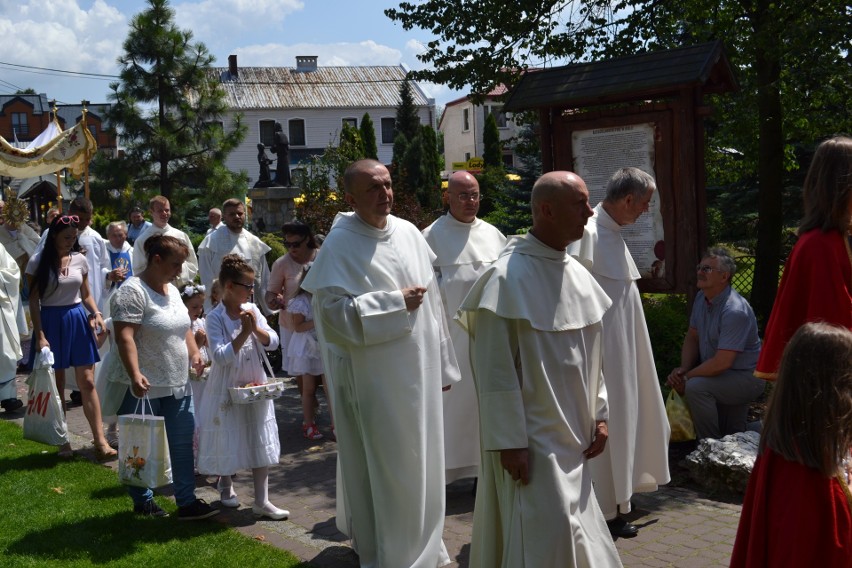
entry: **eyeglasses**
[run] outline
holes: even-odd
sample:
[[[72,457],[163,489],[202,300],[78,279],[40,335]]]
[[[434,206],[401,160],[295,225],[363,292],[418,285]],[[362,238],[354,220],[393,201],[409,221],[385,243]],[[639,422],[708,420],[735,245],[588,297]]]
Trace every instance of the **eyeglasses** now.
[[[699,264],[695,267],[697,271],[702,273],[707,274],[713,271],[721,272],[725,272],[724,271],[705,264]]]
[[[480,193],[459,193],[456,197],[459,201],[463,203],[469,201],[478,202],[480,199]]]
[[[298,248],[303,244],[304,244],[307,239],[307,237],[305,237],[300,240],[296,241],[288,241],[284,240],[283,243],[285,247],[289,249],[294,248]]]
[[[234,282],[234,284],[241,286],[247,289],[248,290],[253,290],[254,286],[255,286],[254,283],[248,284],[243,283],[239,282]]]
[[[80,220],[78,216],[74,215],[63,215],[58,218],[58,221],[66,225],[79,224]]]

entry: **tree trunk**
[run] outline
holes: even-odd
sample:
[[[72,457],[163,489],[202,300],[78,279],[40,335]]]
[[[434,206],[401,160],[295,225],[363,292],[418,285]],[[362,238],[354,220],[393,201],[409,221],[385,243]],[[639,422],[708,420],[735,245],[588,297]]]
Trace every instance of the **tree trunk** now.
[[[778,286],[783,222],[782,200],[784,147],[780,85],[780,60],[775,51],[775,43],[770,41],[769,34],[756,27],[756,67],[758,94],[759,124],[758,179],[759,190],[756,259],[751,299],[751,303],[761,328],[766,324],[773,305]]]

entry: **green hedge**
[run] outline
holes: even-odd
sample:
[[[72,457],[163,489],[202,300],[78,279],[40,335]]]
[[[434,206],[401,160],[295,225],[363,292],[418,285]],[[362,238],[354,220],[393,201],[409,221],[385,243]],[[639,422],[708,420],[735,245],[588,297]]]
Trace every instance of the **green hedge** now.
[[[682,294],[644,294],[643,299],[643,305],[649,333],[653,350],[658,379],[665,395],[667,395],[669,388],[666,384],[666,379],[671,370],[680,365],[681,349],[688,326],[688,317],[686,296]]]

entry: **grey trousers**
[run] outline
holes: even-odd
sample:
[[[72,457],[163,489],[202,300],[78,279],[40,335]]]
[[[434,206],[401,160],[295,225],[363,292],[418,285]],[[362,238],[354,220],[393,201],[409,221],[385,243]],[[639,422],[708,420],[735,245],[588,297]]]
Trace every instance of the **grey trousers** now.
[[[764,392],[766,382],[753,376],[752,371],[738,370],[730,370],[714,377],[692,377],[685,384],[686,401],[691,412],[698,439],[709,438],[719,439],[728,434],[745,431],[749,404]]]

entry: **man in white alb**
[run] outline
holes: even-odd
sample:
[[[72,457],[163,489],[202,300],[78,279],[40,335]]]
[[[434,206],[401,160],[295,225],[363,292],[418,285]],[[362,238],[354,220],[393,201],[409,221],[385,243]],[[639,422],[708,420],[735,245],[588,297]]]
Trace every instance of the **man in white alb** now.
[[[436,568],[451,562],[442,541],[445,507],[441,388],[458,381],[458,371],[432,266],[434,256],[422,235],[413,225],[390,214],[393,200],[390,172],[378,161],[361,159],[348,167],[344,175],[345,198],[355,213],[340,213],[301,287],[313,293],[314,314],[333,403],[343,495],[337,502],[338,527],[350,537],[363,566]]]
[[[454,172],[448,180],[447,199],[449,211],[424,230],[423,234],[437,258],[433,263],[447,317],[451,320],[473,284],[479,276],[498,256],[506,242],[505,236],[492,225],[476,217],[480,203],[480,190],[476,178],[467,172]],[[443,395],[446,484],[459,479],[477,476],[480,460],[479,427],[478,408],[469,355],[469,335],[456,321],[449,321],[450,333],[463,380]]]
[[[187,234],[169,225],[171,214],[170,203],[166,197],[158,195],[151,199],[149,205],[152,218],[152,223],[136,240],[133,244],[132,266],[135,274],[140,274],[147,265],[147,257],[143,247],[148,238],[155,235],[164,234],[179,239],[187,245],[189,253],[185,261],[180,275],[176,280],[175,285],[180,285],[192,282],[198,272],[199,265],[194,248]]]
[[[531,201],[533,225],[528,234],[512,237],[498,259],[481,276],[465,299],[457,316],[471,334],[473,366],[478,394],[483,455],[476,500],[469,566],[479,568],[550,567],[577,566],[614,567],[622,565],[594,495],[588,461],[602,453],[607,441],[607,398],[602,371],[602,317],[612,302],[585,269],[565,252],[569,242],[582,238],[584,225],[592,214],[584,181],[572,172],[557,171],[544,174],[534,185]]]
[[[635,282],[641,276],[620,232],[622,227],[633,224],[648,207],[656,187],[653,177],[637,168],[630,167],[618,170],[609,181],[605,199],[594,208],[595,213],[586,226],[582,239],[569,244],[568,252],[588,269],[613,302],[603,319],[605,357],[603,370],[607,388],[609,407],[609,441],[603,454],[590,463],[597,498],[613,537],[632,537],[638,535],[638,529],[618,514],[630,513],[630,499],[633,493],[653,491],[670,481],[668,462],[668,444],[670,429],[665,411],[640,295]]]
[[[200,277],[203,285],[210,291],[214,279],[218,278],[222,259],[229,254],[239,254],[252,268],[255,274],[254,301],[264,313],[270,313],[265,300],[265,294],[269,277],[269,267],[266,261],[266,253],[271,249],[267,244],[244,228],[245,220],[245,206],[240,200],[233,198],[225,201],[222,208],[223,223],[205,237],[199,246],[198,251]],[[205,310],[209,312],[212,308],[209,295],[205,300]]]

